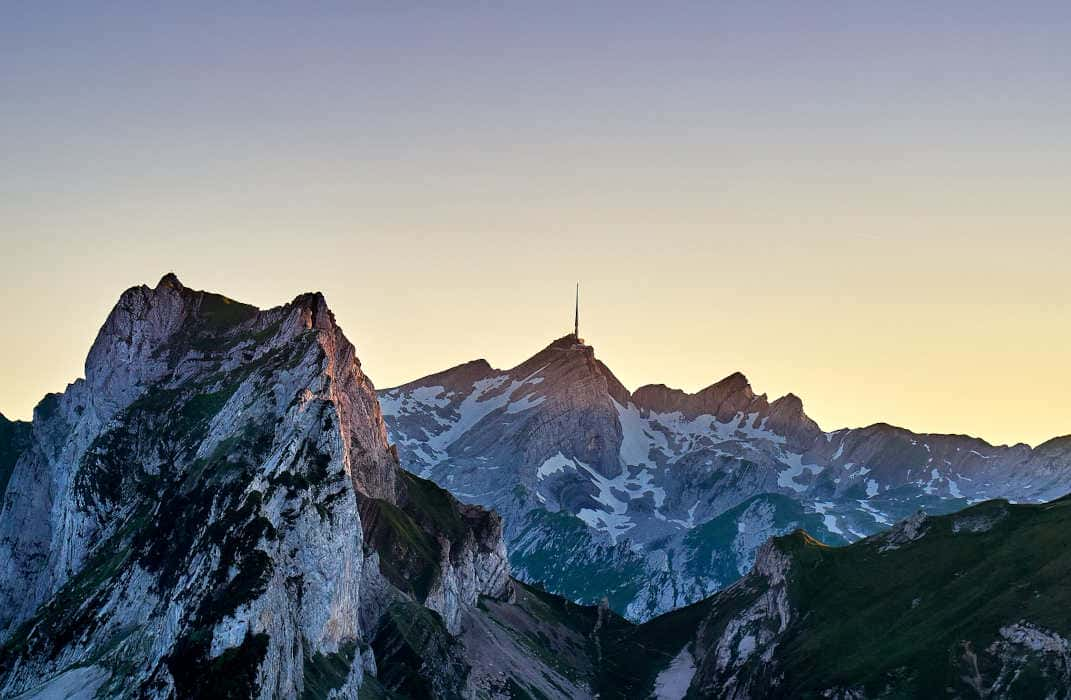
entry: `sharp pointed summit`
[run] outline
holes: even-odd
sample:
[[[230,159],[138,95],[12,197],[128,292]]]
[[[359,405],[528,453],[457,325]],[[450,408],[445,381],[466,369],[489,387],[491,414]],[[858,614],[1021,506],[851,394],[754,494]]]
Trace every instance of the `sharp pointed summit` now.
[[[179,290],[184,289],[184,286],[174,272],[169,272],[162,276],[157,285],[157,289],[163,287]]]

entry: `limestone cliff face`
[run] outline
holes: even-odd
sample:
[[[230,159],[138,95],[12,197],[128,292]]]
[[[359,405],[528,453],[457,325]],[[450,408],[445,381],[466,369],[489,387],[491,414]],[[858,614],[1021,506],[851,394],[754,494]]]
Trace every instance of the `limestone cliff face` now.
[[[388,441],[375,390],[321,295],[308,294],[265,312],[218,295],[187,289],[171,274],[153,288],[134,287],[123,294],[88,354],[85,379],[42,401],[12,464],[0,515],[0,695],[7,697],[50,684],[76,683],[112,697],[204,697],[223,688],[240,696],[294,697],[310,686],[349,698],[376,665],[368,645],[383,612],[382,601],[410,598],[382,572],[392,570],[398,553],[377,551],[361,526],[361,503],[378,502],[411,519],[422,503],[413,498]],[[446,499],[439,516],[456,524],[442,546],[443,559],[428,567],[426,605],[454,621],[482,595],[505,595],[509,573],[497,521],[483,510],[462,507],[437,489],[428,498]],[[416,530],[431,540],[440,536],[424,522]]]

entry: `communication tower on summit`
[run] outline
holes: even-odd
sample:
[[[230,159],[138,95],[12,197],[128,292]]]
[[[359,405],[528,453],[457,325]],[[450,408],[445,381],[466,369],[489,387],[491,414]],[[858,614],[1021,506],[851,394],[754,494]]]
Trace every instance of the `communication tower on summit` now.
[[[579,335],[579,283],[577,283],[576,288],[575,310],[574,323],[574,334],[573,334],[577,344],[584,345],[584,340]]]

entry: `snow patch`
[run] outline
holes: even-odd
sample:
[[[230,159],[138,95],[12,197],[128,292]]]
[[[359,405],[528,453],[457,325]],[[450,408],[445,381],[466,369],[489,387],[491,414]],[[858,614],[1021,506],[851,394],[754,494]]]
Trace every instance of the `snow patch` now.
[[[696,672],[695,660],[686,646],[672,661],[668,667],[658,674],[655,680],[654,697],[658,700],[682,700],[686,695]]]
[[[834,462],[841,458],[843,454],[844,448],[845,447],[843,439],[838,448],[832,456],[830,460]]]
[[[537,396],[533,393],[528,393],[519,400],[509,403],[506,409],[507,413],[512,414],[518,413],[529,409],[539,405],[546,399],[545,395],[541,396]]]
[[[865,500],[857,500],[858,503],[863,511],[872,516],[877,523],[887,526],[891,525],[895,522],[882,512],[877,510]]]
[[[827,512],[835,507],[834,502],[815,502],[814,506],[817,514],[822,515],[825,527],[832,533],[844,536],[845,534],[839,527],[835,515]]]
[[[422,409],[431,409],[442,408],[450,404],[450,399],[443,395],[445,388],[441,386],[431,386],[429,387],[418,387],[407,393],[395,392],[390,392],[379,397],[382,414],[389,417],[394,416],[408,415],[426,412]]]
[[[819,465],[813,464],[803,464],[801,455],[790,453],[783,457],[781,461],[788,465],[788,469],[779,472],[778,477],[778,485],[784,488],[789,488],[799,493],[806,491],[807,485],[797,483],[795,479],[803,474],[804,471],[808,471],[812,474],[817,474],[821,472],[823,468]]]
[[[629,503],[618,498],[617,493],[625,494],[629,500],[645,497],[648,493],[653,497],[656,508],[662,508],[666,495],[664,489],[654,485],[651,473],[646,469],[642,469],[633,475],[628,467],[624,467],[619,475],[611,479],[606,477],[579,460],[572,461],[590,476],[593,484],[600,490],[594,499],[610,510],[608,511],[583,508],[576,515],[594,529],[606,531],[614,543],[620,535],[636,526],[627,514]]]
[[[620,424],[622,428],[622,441],[619,452],[620,460],[623,465],[630,465],[654,467],[649,457],[654,437],[648,432],[649,424],[640,414],[639,409],[630,403],[626,408],[611,398],[617,411]]]
[[[545,461],[539,468],[537,472],[537,479],[542,479],[553,474],[564,471],[566,469],[575,469],[576,465],[573,460],[566,458],[560,451],[558,453]]]

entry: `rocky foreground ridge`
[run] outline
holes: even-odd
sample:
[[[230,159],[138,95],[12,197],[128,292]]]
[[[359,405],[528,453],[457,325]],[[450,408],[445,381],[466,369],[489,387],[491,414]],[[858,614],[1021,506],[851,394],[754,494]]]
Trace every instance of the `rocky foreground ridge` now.
[[[933,514],[955,511],[981,499],[1004,498],[1019,502],[1038,502],[1071,492],[1071,437],[1054,439],[1033,449],[1026,445],[996,446],[968,436],[919,434],[884,424],[827,433],[805,413],[801,399],[791,394],[771,401],[756,392],[739,372],[693,394],[655,384],[629,392],[589,347],[571,335],[558,339],[515,368],[500,371],[481,359],[379,393],[389,433],[406,467],[448,489],[461,500],[493,508],[502,515],[514,574],[579,602],[594,603],[606,595],[615,611],[637,621],[695,602],[728,585],[750,570],[758,548],[768,537],[804,528],[825,544],[845,544],[881,531],[922,508]]]
[[[102,697],[352,697],[377,676],[378,634],[389,640],[398,606],[416,606],[450,634],[459,634],[465,614],[483,597],[508,598],[511,588],[499,517],[478,507],[462,505],[434,485],[402,471],[387,438],[375,390],[321,295],[304,294],[285,305],[263,311],[214,294],[189,290],[170,274],[154,286],[127,289],[105,322],[86,360],[85,376],[37,405],[32,423],[0,421],[0,642],[0,697],[44,697],[82,687]]]

